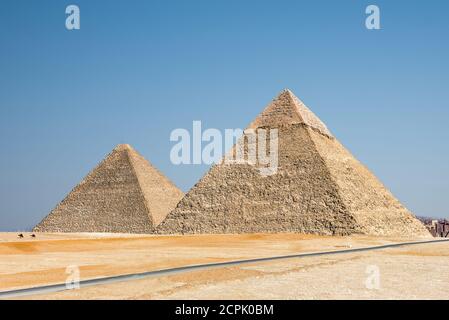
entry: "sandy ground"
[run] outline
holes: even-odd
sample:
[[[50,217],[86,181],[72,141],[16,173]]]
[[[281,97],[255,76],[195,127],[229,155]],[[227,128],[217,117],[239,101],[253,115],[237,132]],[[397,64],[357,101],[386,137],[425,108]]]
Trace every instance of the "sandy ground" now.
[[[171,276],[110,284],[27,298],[52,299],[300,299],[398,299],[449,299],[449,287],[447,281],[449,274],[449,242],[334,256],[302,258],[187,273]],[[81,279],[86,279],[119,274],[148,271],[184,265],[317,251],[332,250],[382,244],[406,239],[385,239],[365,237],[321,237],[292,234],[272,235],[154,236],[79,234],[51,235],[37,234],[37,238],[16,239],[17,234],[0,234],[0,273],[0,290],[64,282],[68,276],[66,268],[72,265],[80,267]]]

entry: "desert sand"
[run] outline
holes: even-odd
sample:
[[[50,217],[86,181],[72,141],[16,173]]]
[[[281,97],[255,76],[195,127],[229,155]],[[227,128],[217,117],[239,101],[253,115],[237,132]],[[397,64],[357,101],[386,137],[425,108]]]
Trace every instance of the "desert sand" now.
[[[398,299],[449,299],[449,289],[445,284],[449,275],[449,243],[437,243],[331,256],[298,258],[202,271],[194,271],[176,275],[103,285],[50,294],[24,297],[28,299],[198,299]],[[17,234],[2,233],[0,237],[0,291],[57,283],[64,283],[67,277],[66,268],[70,266],[79,266],[81,280],[114,275],[148,271],[195,264],[292,254],[304,252],[326,251],[391,243],[412,239],[382,238],[363,236],[329,237],[293,234],[213,235],[177,236],[150,236],[119,234],[37,234],[37,238],[30,238],[27,233],[23,239],[17,239]],[[367,289],[366,282],[373,267],[379,270],[380,288]]]

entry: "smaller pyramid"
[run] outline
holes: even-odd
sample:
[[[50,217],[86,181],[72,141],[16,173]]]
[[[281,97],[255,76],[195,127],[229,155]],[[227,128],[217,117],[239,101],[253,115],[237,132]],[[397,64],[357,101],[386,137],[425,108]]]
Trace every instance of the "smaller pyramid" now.
[[[117,146],[104,160],[81,181],[56,208],[35,227],[32,231],[41,232],[100,232],[123,233],[152,233],[156,227],[176,205],[184,195],[180,190],[129,145],[123,144]]]

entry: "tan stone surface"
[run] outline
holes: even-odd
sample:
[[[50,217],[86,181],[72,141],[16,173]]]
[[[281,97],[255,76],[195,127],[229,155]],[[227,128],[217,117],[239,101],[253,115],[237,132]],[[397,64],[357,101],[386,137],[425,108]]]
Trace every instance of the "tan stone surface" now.
[[[203,233],[294,232],[333,235],[363,234],[397,236],[414,236],[431,237],[425,227],[361,164],[335,139],[324,124],[297,98],[288,90],[281,93],[252,123],[249,128],[279,129],[279,168],[276,174],[269,176],[262,176],[257,167],[246,164],[230,164],[224,163],[216,165],[190,190],[177,206],[157,228],[158,233],[178,233],[182,234]]]
[[[110,232],[133,233],[151,233],[154,229],[176,205],[183,195],[180,190],[146,160],[128,145],[119,145],[77,186],[73,190],[56,208],[35,227],[33,231],[46,232]]]
[[[281,126],[286,126],[296,124],[302,124],[317,131],[326,136],[333,137],[325,124],[300,100],[293,94],[290,90],[286,89],[271,103],[263,110],[249,126],[252,129],[269,127],[270,128],[275,128]]]
[[[352,214],[360,229],[361,233],[381,236],[386,235],[417,235],[430,236],[424,225],[409,212],[388,190],[369,170],[352,156],[339,142],[334,139],[329,139],[315,132],[310,132],[310,136],[321,157],[324,161],[332,180],[336,185],[339,195],[343,202],[347,211]]]

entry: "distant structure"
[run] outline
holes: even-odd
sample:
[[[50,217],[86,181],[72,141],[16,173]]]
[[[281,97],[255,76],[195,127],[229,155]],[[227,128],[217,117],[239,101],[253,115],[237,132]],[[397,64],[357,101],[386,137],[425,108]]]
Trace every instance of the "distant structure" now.
[[[279,155],[278,173],[268,176],[261,176],[257,167],[248,163],[234,164],[217,164],[190,190],[177,206],[157,228],[157,232],[162,234],[229,233],[291,232],[338,235],[363,234],[385,236],[431,237],[429,232],[382,184],[369,170],[355,159],[336,139],[321,120],[311,111],[290,90],[285,90],[249,125],[250,129],[278,129]],[[241,139],[234,148],[246,150],[245,141]]]
[[[443,220],[432,220],[431,224],[429,226],[428,224],[428,229],[433,236],[435,237],[439,237],[448,238],[449,236],[449,221]]]
[[[154,229],[176,205],[184,194],[161,173],[156,169],[130,146],[126,145],[119,145],[77,186],[73,190],[56,208],[33,229],[34,232],[104,232],[127,233],[152,233]]]
[[[437,237],[442,237],[449,238],[449,220],[445,219],[438,219],[430,217],[422,216],[417,216],[418,219],[424,224],[431,234],[432,236]]]

